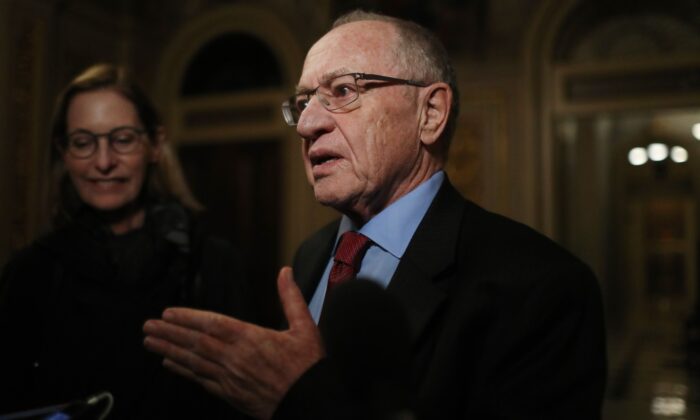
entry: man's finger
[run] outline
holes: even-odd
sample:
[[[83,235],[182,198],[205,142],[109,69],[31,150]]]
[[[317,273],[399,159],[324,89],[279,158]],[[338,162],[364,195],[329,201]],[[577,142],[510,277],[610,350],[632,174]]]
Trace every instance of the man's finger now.
[[[222,339],[228,339],[239,334],[245,327],[245,323],[234,318],[213,312],[179,307],[167,308],[163,313],[162,318],[169,323],[196,330],[213,336]]]
[[[204,358],[216,364],[225,357],[227,351],[225,345],[221,340],[203,333],[159,320],[149,320],[144,325],[143,330],[148,336],[144,343],[148,345],[148,342],[167,343],[172,346],[177,347],[191,351]],[[154,348],[148,349],[163,354],[162,352]],[[160,349],[165,350],[170,348],[161,346]]]
[[[201,332],[157,319],[155,320],[149,320],[143,325],[143,330],[146,334],[172,343],[178,346],[191,349],[196,341],[196,336],[202,334]]]
[[[278,291],[283,309],[290,328],[291,330],[299,329],[303,330],[315,328],[315,324],[301,292],[293,279],[292,270],[290,267],[283,267],[278,276]]]
[[[221,373],[222,367],[216,362],[200,356],[196,353],[185,348],[180,347],[169,342],[153,337],[145,337],[144,344],[147,349],[151,351],[162,355],[166,360],[170,360],[185,368],[199,376],[214,379],[218,377]]]

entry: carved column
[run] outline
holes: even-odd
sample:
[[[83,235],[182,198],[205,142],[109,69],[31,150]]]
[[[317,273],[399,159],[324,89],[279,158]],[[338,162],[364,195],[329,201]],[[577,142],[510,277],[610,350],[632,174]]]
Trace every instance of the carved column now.
[[[6,83],[7,94],[2,96],[7,118],[3,132],[4,144],[1,157],[6,178],[3,193],[5,228],[2,233],[6,248],[0,251],[6,253],[27,244],[38,231],[41,218],[46,206],[42,194],[44,190],[46,164],[45,129],[43,72],[46,46],[47,18],[39,2],[13,1],[5,5],[6,42],[2,49],[6,64],[2,80]]]

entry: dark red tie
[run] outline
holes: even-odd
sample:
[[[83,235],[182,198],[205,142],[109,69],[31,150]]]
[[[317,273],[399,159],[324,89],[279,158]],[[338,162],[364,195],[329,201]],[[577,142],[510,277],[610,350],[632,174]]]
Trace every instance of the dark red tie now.
[[[359,233],[352,231],[348,231],[341,236],[334,258],[334,262],[329,276],[327,292],[333,287],[356,276],[365,253],[371,242],[367,237]]]

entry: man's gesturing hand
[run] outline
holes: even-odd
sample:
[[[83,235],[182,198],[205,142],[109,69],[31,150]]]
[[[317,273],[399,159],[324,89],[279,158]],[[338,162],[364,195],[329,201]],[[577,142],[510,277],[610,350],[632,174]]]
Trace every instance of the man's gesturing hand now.
[[[164,365],[173,371],[199,383],[210,392],[224,399],[240,410],[254,417],[264,419],[270,418],[279,403],[293,383],[311,366],[325,355],[320,335],[301,294],[293,280],[291,268],[283,267],[278,276],[278,291],[289,327],[286,331],[271,330],[216,313],[184,308],[168,308],[163,313],[162,320],[148,320],[143,327],[147,336],[143,342],[148,349],[164,356]]]

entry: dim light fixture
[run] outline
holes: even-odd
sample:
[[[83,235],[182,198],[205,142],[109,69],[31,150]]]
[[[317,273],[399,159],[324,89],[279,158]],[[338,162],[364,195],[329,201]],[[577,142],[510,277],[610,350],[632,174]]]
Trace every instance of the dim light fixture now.
[[[683,163],[687,161],[688,159],[688,153],[686,149],[680,146],[673,146],[671,149],[670,156],[673,161],[677,163]]]
[[[665,160],[669,154],[669,150],[667,145],[662,143],[652,143],[647,147],[647,151],[649,159],[653,161],[658,162]]]
[[[635,147],[630,150],[628,154],[628,160],[631,165],[635,166],[639,166],[644,164],[648,161],[648,157],[646,149],[642,147]]]
[[[634,147],[629,150],[627,157],[630,164],[634,166],[640,166],[645,164],[650,160],[654,162],[661,162],[669,158],[675,163],[686,163],[689,159],[689,153],[687,149],[678,145],[670,147],[663,143],[657,142],[649,144],[645,147]]]

